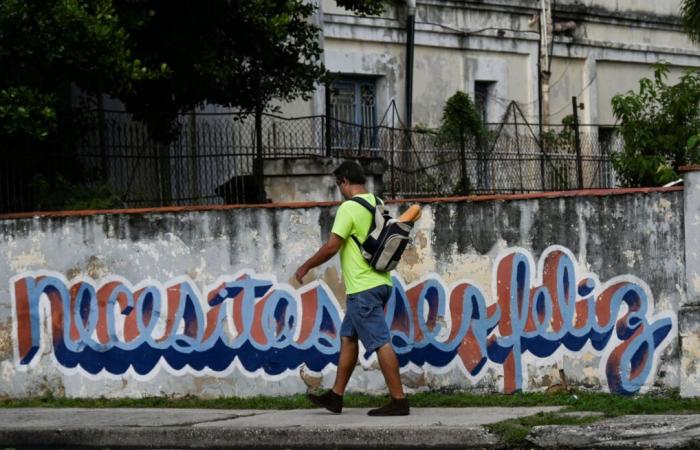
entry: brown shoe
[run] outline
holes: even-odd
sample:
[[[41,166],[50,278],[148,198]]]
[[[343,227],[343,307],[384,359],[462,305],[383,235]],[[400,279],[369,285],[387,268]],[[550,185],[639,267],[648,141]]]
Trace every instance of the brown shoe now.
[[[307,393],[307,397],[310,401],[316,405],[324,408],[331,412],[336,413],[341,413],[343,405],[343,396],[336,394],[332,389],[321,395],[311,394],[313,393]]]
[[[407,398],[398,399],[392,398],[390,403],[382,407],[375,409],[370,410],[368,413],[369,416],[404,416],[410,414],[410,406]]]

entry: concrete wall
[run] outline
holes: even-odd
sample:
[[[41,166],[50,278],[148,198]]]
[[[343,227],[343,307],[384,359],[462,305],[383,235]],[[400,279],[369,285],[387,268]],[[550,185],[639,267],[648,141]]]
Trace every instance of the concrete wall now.
[[[684,202],[686,206],[684,215],[686,248],[686,294],[683,298],[679,314],[679,339],[682,345],[681,360],[681,395],[688,397],[700,397],[700,368],[697,363],[700,356],[700,166],[686,167]]]
[[[295,285],[293,272],[328,236],[336,209],[331,203],[252,208],[219,206],[197,211],[173,208],[160,211],[4,218],[0,222],[0,396],[20,397],[46,393],[70,396],[198,395],[207,396],[302,393],[308,386],[331,385],[339,345],[338,330],[346,301],[337,257],[311,273],[303,286]],[[676,315],[686,298],[683,190],[627,191],[426,202],[412,246],[394,275],[395,288],[386,312],[401,365],[403,380],[409,391],[459,387],[482,392],[538,391],[560,384],[560,369],[570,384],[594,390],[629,393],[680,387],[683,379]],[[380,392],[385,388],[374,357],[363,353],[349,388],[355,391]],[[397,214],[406,204],[392,204],[392,211]]]
[[[264,160],[265,186],[266,199],[274,203],[287,202],[317,202],[333,200],[338,201],[342,200],[342,196],[336,184],[336,178],[332,174],[334,169],[340,166],[343,160],[334,158],[282,158]],[[382,195],[384,191],[383,175],[386,170],[387,163],[382,159],[375,159],[368,158],[357,160],[363,167],[366,178],[366,186],[369,191]]]

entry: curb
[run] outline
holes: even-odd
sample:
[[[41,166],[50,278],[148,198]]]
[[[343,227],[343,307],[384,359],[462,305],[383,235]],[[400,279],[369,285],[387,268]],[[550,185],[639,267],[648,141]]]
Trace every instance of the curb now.
[[[260,427],[238,428],[183,426],[172,427],[160,426],[156,427],[124,427],[95,429],[77,428],[58,429],[42,428],[0,429],[0,446],[19,448],[55,448],[166,449],[260,449],[417,449],[421,448],[448,449],[502,448],[498,438],[481,427],[433,427],[390,428],[295,427],[283,428]]]

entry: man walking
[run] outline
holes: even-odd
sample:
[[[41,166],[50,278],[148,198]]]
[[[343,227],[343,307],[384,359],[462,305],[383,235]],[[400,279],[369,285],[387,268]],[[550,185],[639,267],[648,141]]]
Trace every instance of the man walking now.
[[[349,199],[359,197],[376,207],[376,198],[365,189],[365,176],[360,165],[351,161],[344,161],[334,172],[337,184],[345,200],[339,208],[328,241],[296,271],[296,278],[300,283],[308,271],[328,261],[340,250],[341,267],[347,295],[346,312],[341,328],[341,347],[336,376],[333,388],[321,395],[308,394],[309,400],[337,414],[342,411],[344,391],[357,363],[359,350],[358,337],[369,353],[376,351],[380,367],[391,397],[391,402],[380,408],[368,411],[370,416],[389,416],[408,415],[410,411],[409,404],[404,394],[400,378],[398,361],[390,341],[389,329],[384,318],[384,307],[391,294],[392,285],[390,273],[375,271],[364,258],[353,236],[360,242],[364,242],[374,218],[362,205]]]

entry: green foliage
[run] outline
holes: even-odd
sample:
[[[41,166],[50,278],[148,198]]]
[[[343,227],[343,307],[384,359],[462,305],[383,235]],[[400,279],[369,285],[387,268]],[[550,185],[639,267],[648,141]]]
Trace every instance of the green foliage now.
[[[572,154],[576,154],[575,141],[575,125],[573,115],[568,115],[562,119],[562,127],[552,128],[543,132],[542,137],[545,148],[547,152],[565,153]]]
[[[572,154],[576,154],[575,133],[575,123],[573,115],[568,115],[562,119],[562,126],[550,128],[542,133],[542,139],[544,148],[547,153]],[[570,189],[570,161],[558,159],[557,160],[548,162],[550,169],[548,172],[548,184],[552,189],[559,190],[565,190]]]
[[[0,3],[0,66],[4,68],[0,73],[0,118],[3,124],[0,128],[0,139],[23,137],[45,139],[55,127],[58,112],[72,83],[90,92],[98,89],[110,95],[123,95],[130,91],[135,81],[160,77],[168,67],[159,65],[153,70],[132,55],[127,30],[119,21],[111,0],[6,0]]]
[[[613,113],[621,125],[621,132],[625,142],[624,149],[620,154],[613,155],[613,164],[624,186],[652,186],[661,185],[679,178],[678,168],[685,164],[699,162],[697,144],[692,138],[700,133],[700,73],[696,71],[687,71],[676,85],[667,84],[669,68],[663,64],[654,66],[654,79],[643,78],[640,82],[639,91],[616,96],[612,100]]]
[[[45,138],[55,124],[55,116],[67,99],[68,90],[73,83],[88,92],[101,92],[125,101],[130,112],[146,113],[139,117],[148,123],[154,136],[165,142],[172,137],[174,115],[206,103],[235,107],[250,112],[274,99],[290,101],[300,97],[307,98],[326,73],[320,61],[321,49],[317,40],[318,30],[311,19],[316,6],[303,0],[196,1],[138,0],[119,2],[112,0],[5,0],[0,4],[0,72],[0,118],[13,124],[2,124],[0,135]],[[360,14],[380,14],[384,8],[381,0],[337,0],[338,4]]]
[[[72,183],[61,175],[51,178],[39,174],[34,177],[33,184],[36,192],[38,209],[43,210],[91,210],[122,208],[126,206],[108,184],[98,182],[83,184]]]
[[[631,396],[590,392],[579,392],[574,395],[565,392],[551,393],[536,392],[507,395],[495,393],[480,394],[463,391],[451,391],[447,390],[410,394],[411,405],[415,407],[509,407],[563,406],[565,411],[583,411],[602,412],[609,416],[616,416],[632,414],[669,414],[700,413],[700,398],[681,398],[677,391]],[[25,407],[76,407],[93,408],[148,407],[179,408],[269,409],[294,409],[315,407],[302,395],[279,397],[262,396],[241,398],[233,397],[209,399],[192,396],[168,396],[137,398],[70,398],[53,396],[48,390],[43,396],[17,399],[0,398],[0,408]],[[353,393],[347,393],[343,404],[348,407],[372,407],[381,405],[386,401],[385,397]]]
[[[700,43],[700,0],[683,0],[681,7],[681,13],[686,31],[693,40]]]
[[[55,104],[55,95],[42,93],[37,90],[22,86],[12,86],[0,90],[0,135],[9,136],[25,135],[41,140],[46,139],[56,125],[56,110],[49,105]]]
[[[443,110],[440,132],[448,141],[457,142],[463,141],[471,137],[477,141],[482,141],[486,136],[486,129],[482,121],[478,110],[469,95],[459,90],[451,97],[447,101]]]
[[[442,145],[449,149],[459,149],[459,163],[461,167],[461,179],[453,189],[452,195],[469,195],[473,190],[472,183],[467,174],[467,147],[474,148],[479,159],[483,159],[487,150],[486,139],[488,134],[478,110],[469,95],[461,91],[457,91],[453,96],[448,99],[444,107],[439,136]]]
[[[601,416],[585,416],[581,417],[542,412],[531,416],[527,416],[500,422],[494,424],[486,425],[486,428],[499,436],[502,442],[511,446],[523,446],[527,447],[531,445],[526,438],[534,426],[554,425],[581,426],[591,424],[604,418]]]
[[[312,3],[301,0],[280,1],[272,0],[257,0],[241,1],[213,0],[203,3],[194,1],[135,0],[118,3],[117,8],[120,17],[138,17],[142,22],[130,35],[134,55],[149,65],[165,63],[169,70],[168,75],[158,79],[139,80],[128,94],[119,98],[125,101],[129,111],[141,113],[136,117],[146,122],[156,138],[166,143],[173,137],[174,118],[180,112],[189,111],[206,103],[236,108],[248,113],[268,105],[272,99],[290,101],[299,98],[308,99],[316,84],[326,73],[321,61],[321,49],[317,40],[318,30],[311,19],[315,10]],[[143,10],[151,12],[145,18],[140,15]],[[364,2],[355,1],[359,8]]]
[[[289,101],[299,98],[307,99],[326,74],[317,37],[319,30],[313,23],[314,3],[303,0],[194,1],[148,0],[2,0],[0,7],[0,153],[18,158],[25,180],[40,172],[52,179],[59,172],[71,186],[81,185],[82,176],[70,166],[72,158],[41,172],[32,161],[41,159],[42,154],[75,154],[74,141],[79,135],[70,125],[74,112],[71,95],[74,85],[89,95],[103,93],[122,101],[135,118],[146,123],[152,137],[162,143],[171,141],[177,131],[176,115],[206,104],[216,104],[250,112],[265,107],[274,99]],[[376,14],[382,11],[381,0],[338,0],[338,4],[360,14]],[[81,107],[94,108],[95,104],[89,102]],[[0,185],[0,197],[7,187]],[[103,204],[99,194],[95,204]],[[31,186],[22,186],[27,192]]]

